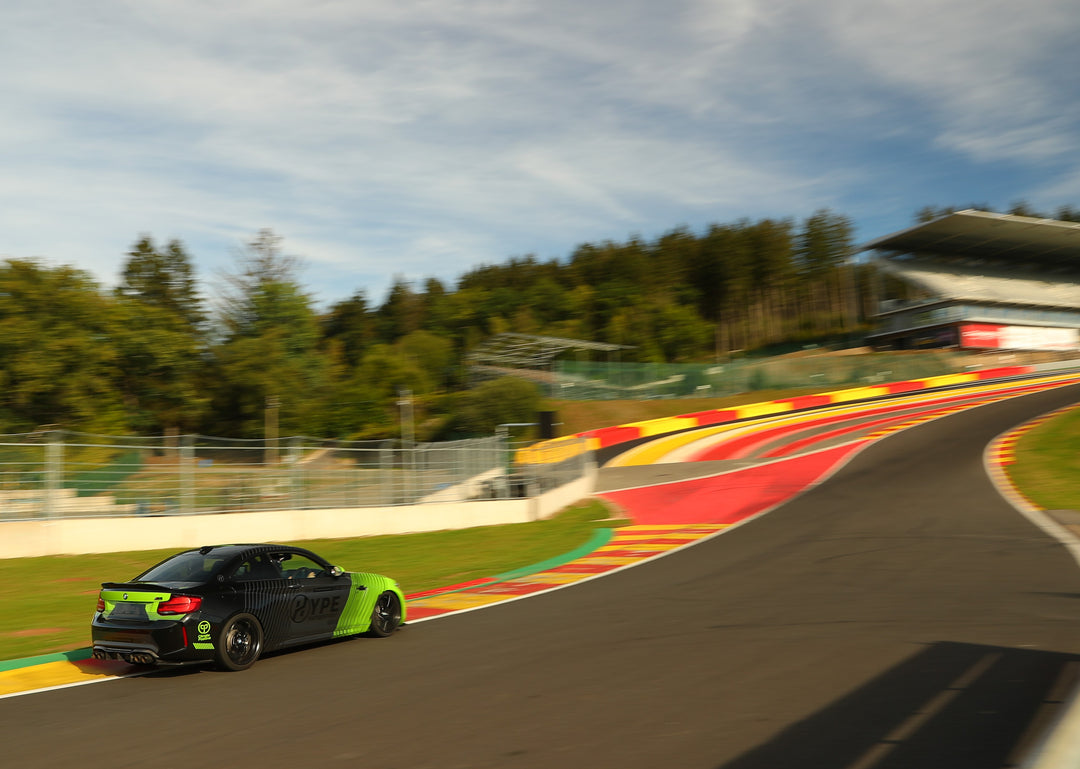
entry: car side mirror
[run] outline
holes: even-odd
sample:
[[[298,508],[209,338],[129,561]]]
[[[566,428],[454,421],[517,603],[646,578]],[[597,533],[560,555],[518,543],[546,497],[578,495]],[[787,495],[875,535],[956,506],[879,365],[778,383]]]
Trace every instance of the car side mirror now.
[[[341,576],[345,571],[339,566],[331,566],[330,572],[330,576],[337,578]]]

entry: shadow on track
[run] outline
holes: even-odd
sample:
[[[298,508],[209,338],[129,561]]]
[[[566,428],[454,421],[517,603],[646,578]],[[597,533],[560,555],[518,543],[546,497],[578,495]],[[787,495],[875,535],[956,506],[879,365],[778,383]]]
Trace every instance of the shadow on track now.
[[[1071,689],[1079,656],[1052,652],[946,642],[935,643],[810,717],[791,725],[770,741],[719,767],[723,769],[773,769],[781,767],[844,769],[977,769],[1016,766],[1034,738],[1044,730]]]

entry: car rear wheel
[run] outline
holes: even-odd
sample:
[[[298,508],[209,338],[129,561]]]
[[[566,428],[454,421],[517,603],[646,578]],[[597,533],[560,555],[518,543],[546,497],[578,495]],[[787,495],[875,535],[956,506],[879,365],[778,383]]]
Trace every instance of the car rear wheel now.
[[[216,660],[219,667],[225,670],[234,671],[244,670],[252,666],[258,658],[262,650],[263,640],[263,631],[256,617],[250,614],[237,614],[228,620],[221,628],[216,645]]]
[[[372,615],[368,635],[372,637],[389,637],[397,628],[401,622],[402,613],[400,600],[395,593],[388,591],[381,594],[377,600]]]

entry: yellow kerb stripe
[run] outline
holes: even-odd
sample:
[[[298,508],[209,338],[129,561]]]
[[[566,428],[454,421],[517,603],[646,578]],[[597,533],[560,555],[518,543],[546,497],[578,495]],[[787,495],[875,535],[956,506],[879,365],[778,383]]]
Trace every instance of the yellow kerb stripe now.
[[[583,578],[590,575],[567,573],[543,573],[531,577],[512,581],[519,583],[552,584],[566,584],[578,581]]]
[[[600,556],[598,557],[590,557],[582,559],[576,563],[595,565],[603,565],[616,566],[636,562],[643,559],[639,557],[629,556]]]
[[[839,403],[881,396],[888,394],[888,389],[883,387],[859,387],[826,393],[824,394],[830,398],[833,403]]]
[[[122,675],[134,669],[124,662],[96,663],[82,667],[69,661],[57,661],[33,666],[0,672],[0,695],[51,687],[75,684]]]
[[[744,419],[782,413],[792,410],[792,406],[786,402],[769,401],[766,402],[741,406],[735,409],[738,418]]]
[[[970,382],[979,380],[976,374],[951,374],[925,378],[921,380],[927,388],[940,387]]]

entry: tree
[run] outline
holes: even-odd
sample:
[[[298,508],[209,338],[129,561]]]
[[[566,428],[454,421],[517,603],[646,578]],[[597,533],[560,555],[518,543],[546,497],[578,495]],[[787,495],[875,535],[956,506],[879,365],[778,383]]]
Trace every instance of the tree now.
[[[914,218],[917,224],[923,224],[934,220],[957,212],[961,210],[974,210],[988,212],[994,212],[994,208],[987,203],[972,203],[964,207],[948,206],[925,206],[917,210]]]
[[[815,277],[825,274],[848,262],[854,252],[851,223],[847,218],[824,209],[816,212],[805,220],[798,238],[797,252],[800,265],[804,272]]]
[[[853,324],[854,307],[856,303],[849,295],[851,287],[850,275],[847,266],[854,252],[852,241],[852,228],[848,218],[824,210],[820,210],[805,220],[798,238],[798,257],[801,269],[812,283],[811,290],[815,299],[813,306],[817,309],[819,327],[828,332],[832,324],[832,317],[839,316],[844,326]]]
[[[368,306],[366,296],[363,291],[357,291],[353,296],[332,306],[327,314],[321,319],[322,339],[325,348],[327,342],[337,342],[340,346],[343,362],[350,368],[354,368],[359,362],[366,350],[375,341],[376,331],[374,315]]]
[[[453,357],[453,347],[451,342],[444,337],[419,329],[398,340],[395,346],[397,350],[421,369],[436,387],[444,385],[449,379]]]
[[[198,381],[203,371],[204,325],[206,319],[190,259],[179,240],[171,240],[163,250],[158,250],[149,235],[141,237],[129,252],[117,290],[111,334],[121,361],[117,381],[135,430],[142,432],[194,429],[209,403]]]
[[[1058,208],[1055,214],[1055,218],[1060,221],[1080,222],[1080,209],[1069,205],[1063,205]]]
[[[552,278],[547,276],[543,276],[526,289],[526,303],[544,330],[551,324],[566,318],[568,310],[567,290]]]
[[[482,383],[457,397],[451,420],[448,427],[452,435],[478,436],[494,434],[498,425],[534,421],[541,399],[540,393],[535,384],[522,379],[511,377],[505,377]]]
[[[280,427],[283,431],[301,430],[315,417],[319,404],[325,400],[328,385],[327,358],[318,351],[319,330],[311,299],[304,291],[297,277],[299,259],[282,254],[279,237],[269,230],[262,230],[246,249],[237,252],[237,272],[225,275],[227,283],[221,307],[222,342],[213,348],[214,375],[211,381],[214,403],[213,431],[232,430],[231,435],[254,437],[262,433],[267,398],[278,398],[280,403]]]
[[[663,235],[651,249],[651,259],[653,266],[651,273],[651,279],[655,289],[664,292],[673,292],[686,303],[697,303],[699,299],[699,287],[693,285],[689,277],[695,265],[699,264],[702,239],[697,237],[685,227],[680,227]]]
[[[379,341],[391,343],[397,339],[421,328],[422,324],[423,304],[420,296],[415,293],[410,283],[401,276],[396,276],[385,301],[378,309],[376,315]]]
[[[794,257],[793,226],[790,220],[763,219],[753,224],[745,223],[743,233],[749,246],[752,278],[755,286],[759,292],[767,288],[781,285],[788,280],[792,272]]]
[[[663,353],[665,361],[690,361],[701,355],[703,351],[707,349],[712,337],[712,327],[708,324],[691,308],[680,305],[669,304],[655,307],[655,339]]]
[[[303,355],[314,351],[319,335],[311,298],[303,289],[298,278],[300,262],[297,257],[284,254],[280,247],[281,238],[268,229],[260,231],[254,240],[236,255],[238,271],[225,275],[227,288],[223,296],[220,316],[228,339],[259,337],[272,330],[278,334],[290,355]]]
[[[29,431],[47,425],[118,435],[128,431],[127,412],[115,379],[123,364],[110,334],[112,311],[110,300],[88,274],[71,267],[45,267],[32,260],[8,260],[0,269],[0,417],[4,431]]]
[[[435,278],[429,278],[425,281],[424,292],[421,296],[421,303],[424,329],[437,333],[446,334],[450,333],[447,314],[447,300],[449,295],[443,283]]]
[[[389,345],[376,344],[366,353],[357,370],[355,378],[368,384],[383,399],[396,398],[402,390],[408,390],[418,395],[426,394],[433,391],[432,379],[414,359]]]
[[[206,370],[202,342],[183,318],[168,310],[123,297],[117,297],[110,308],[107,333],[115,350],[116,365],[113,377],[115,386],[125,405],[130,426],[138,433],[191,432],[197,428],[210,402],[201,381]]]
[[[120,283],[116,290],[118,295],[172,312],[193,328],[201,325],[205,319],[191,261],[180,241],[171,239],[163,251],[158,251],[149,235],[143,235],[128,253],[128,258],[123,269]]]
[[[1012,215],[1033,218],[1046,218],[1032,207],[1026,200],[1016,200],[1011,206],[1008,213]]]

